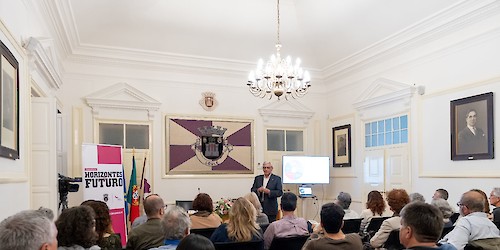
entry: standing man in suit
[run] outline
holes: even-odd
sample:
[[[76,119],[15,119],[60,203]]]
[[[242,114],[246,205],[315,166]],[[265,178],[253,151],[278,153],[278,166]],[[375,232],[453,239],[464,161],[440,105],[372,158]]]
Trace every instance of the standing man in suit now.
[[[472,109],[467,112],[466,119],[466,127],[459,132],[458,137],[458,153],[461,154],[487,153],[488,151],[487,137],[486,136],[482,129],[476,126],[477,120],[477,114],[476,110]]]
[[[251,191],[256,193],[259,198],[261,204],[264,212],[268,217],[270,223],[276,220],[276,217],[278,213],[278,205],[277,198],[283,195],[282,185],[282,181],[280,177],[276,175],[272,174],[273,167],[270,162],[263,162],[263,175],[259,175],[255,177]]]

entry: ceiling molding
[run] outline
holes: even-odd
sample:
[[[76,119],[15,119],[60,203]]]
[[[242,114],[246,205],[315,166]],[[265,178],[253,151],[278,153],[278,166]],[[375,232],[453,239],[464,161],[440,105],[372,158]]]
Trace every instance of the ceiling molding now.
[[[75,20],[71,13],[71,4],[67,1],[58,1],[44,0],[43,4],[50,14],[46,19],[54,26],[66,54],[65,59],[73,62],[99,64],[120,67],[141,67],[150,70],[155,68],[159,69],[177,71],[206,72],[232,74],[244,74],[255,66],[253,62],[238,61],[219,58],[200,57],[191,55],[163,53],[152,51],[135,50],[108,46],[97,46],[81,43],[77,34]],[[396,34],[374,44],[342,60],[322,69],[307,69],[314,72],[314,77],[332,84],[356,74],[365,69],[379,64],[400,53],[425,44],[443,37],[468,25],[478,22],[499,13],[500,7],[500,1],[489,0],[481,1],[469,1],[465,0]]]
[[[92,108],[93,116],[98,116],[101,108],[115,109],[144,110],[148,112],[148,116],[151,121],[154,117],[154,113],[159,110],[161,103],[155,99],[133,87],[126,83],[122,82],[111,86],[93,93],[85,97],[87,104]]]
[[[26,49],[30,58],[30,64],[32,64],[32,69],[39,73],[51,91],[52,93],[58,90],[63,84],[59,74],[55,67],[53,65],[53,55],[49,56],[46,52],[44,47],[40,41],[34,37],[30,37],[23,47]]]
[[[392,56],[401,53],[401,51],[410,50],[419,47],[446,36],[469,25],[476,23],[499,13],[500,9],[500,1],[493,1],[463,1],[456,5],[450,8],[416,24],[398,33],[376,43],[355,54],[348,57],[323,69],[323,77],[330,82],[346,77],[352,74],[359,74],[360,70],[371,67]]]

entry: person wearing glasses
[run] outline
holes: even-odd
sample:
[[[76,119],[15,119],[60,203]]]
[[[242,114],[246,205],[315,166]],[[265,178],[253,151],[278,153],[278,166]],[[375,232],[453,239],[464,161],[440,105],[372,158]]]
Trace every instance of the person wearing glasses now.
[[[143,203],[145,212],[148,218],[146,222],[132,229],[128,235],[128,239],[126,247],[127,250],[133,250],[148,249],[161,246],[164,242],[165,234],[164,236],[161,220],[165,212],[165,204],[162,198],[155,194],[151,194],[144,199]]]
[[[251,191],[256,193],[261,203],[264,212],[268,217],[269,223],[275,221],[278,213],[278,205],[277,198],[283,195],[282,185],[282,181],[280,177],[276,175],[272,174],[273,167],[270,162],[264,162],[262,167],[263,171],[263,175],[259,175],[255,177]]]
[[[492,211],[493,218],[493,222],[500,230],[500,188],[496,187],[490,192],[489,201],[490,204],[495,207]]]
[[[464,249],[465,245],[474,241],[481,239],[489,239],[500,238],[499,229],[488,219],[487,215],[484,211],[484,199],[482,195],[475,191],[468,191],[462,195],[461,200],[457,204],[460,214],[464,216],[456,222],[454,229],[444,236],[440,243],[449,243],[455,246],[459,250]]]

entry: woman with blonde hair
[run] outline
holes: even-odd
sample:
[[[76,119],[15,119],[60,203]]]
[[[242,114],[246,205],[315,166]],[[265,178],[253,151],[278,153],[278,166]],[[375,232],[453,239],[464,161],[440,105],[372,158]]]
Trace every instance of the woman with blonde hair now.
[[[260,202],[256,194],[257,193],[251,192],[249,193],[248,193],[243,197],[246,199],[253,205],[256,210],[257,216],[256,215],[256,220],[257,224],[261,225],[264,224],[268,224],[269,222],[267,215],[262,212],[262,207]]]
[[[253,205],[249,201],[242,197],[235,200],[229,212],[229,220],[227,224],[223,224],[218,227],[215,231],[210,238],[212,242],[241,242],[257,240],[262,240],[262,232],[260,228],[256,222],[256,211]]]

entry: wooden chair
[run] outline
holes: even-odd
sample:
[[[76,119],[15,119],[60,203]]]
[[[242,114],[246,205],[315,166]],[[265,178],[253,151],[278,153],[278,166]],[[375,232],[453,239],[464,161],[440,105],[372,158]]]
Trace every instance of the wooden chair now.
[[[218,242],[214,243],[215,249],[218,250],[235,250],[233,249],[242,250],[263,250],[264,248],[264,242],[263,240],[259,240],[257,241],[237,242]]]
[[[400,243],[399,236],[399,230],[393,230],[389,235],[389,236],[385,243],[384,244],[384,248],[388,250],[398,250],[405,249],[405,247]]]
[[[198,234],[203,236],[209,239],[213,233],[217,228],[202,228],[198,229],[192,229],[191,228],[190,233],[194,234]]]
[[[303,246],[309,237],[309,235],[302,235],[304,236],[285,237],[287,238],[275,237],[273,240],[270,246],[269,250],[280,250],[284,249],[289,250],[298,250],[302,249]]]
[[[342,231],[344,234],[355,233],[359,233],[360,231],[360,227],[362,219],[363,218],[360,218],[356,219],[348,219],[343,221],[344,223],[343,228],[342,226]]]

